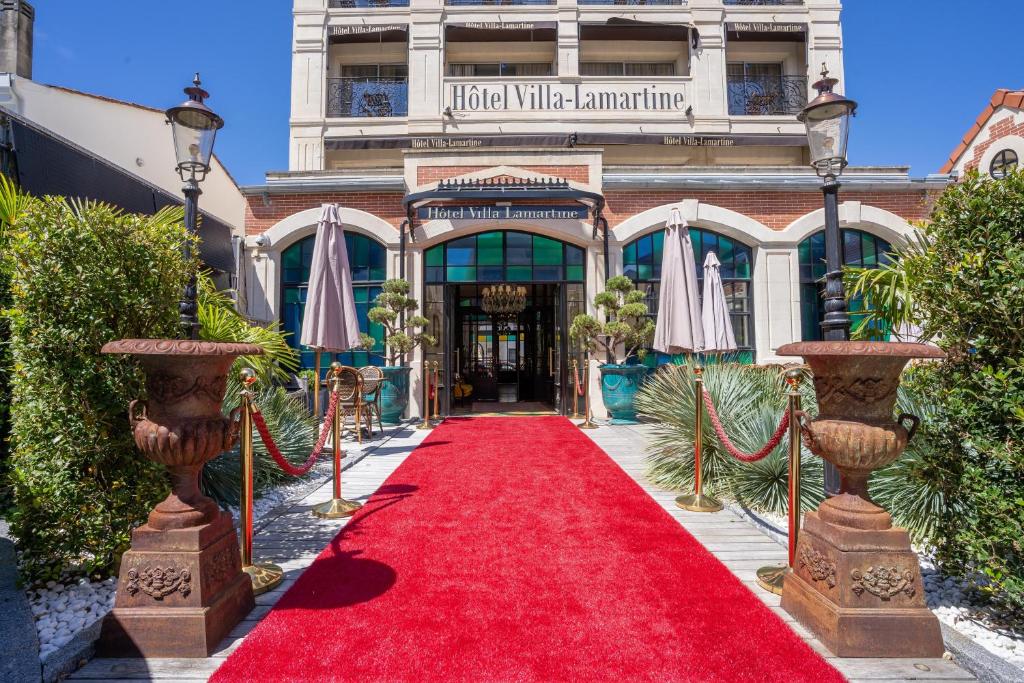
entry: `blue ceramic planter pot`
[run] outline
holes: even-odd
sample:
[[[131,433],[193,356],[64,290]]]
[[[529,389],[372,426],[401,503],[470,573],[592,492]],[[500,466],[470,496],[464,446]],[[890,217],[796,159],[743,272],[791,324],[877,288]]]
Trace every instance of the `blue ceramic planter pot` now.
[[[602,396],[604,404],[610,416],[610,424],[637,424],[635,398],[642,380],[646,376],[647,367],[640,365],[615,365],[608,364],[600,366]]]
[[[409,401],[409,392],[411,367],[387,366],[381,368],[384,378],[381,389],[381,421],[387,425],[396,425],[400,423]]]

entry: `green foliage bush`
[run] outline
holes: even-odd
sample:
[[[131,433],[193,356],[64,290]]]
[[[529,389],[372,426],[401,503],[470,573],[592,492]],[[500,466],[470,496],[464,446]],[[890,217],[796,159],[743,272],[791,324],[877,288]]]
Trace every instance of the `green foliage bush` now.
[[[396,366],[402,357],[420,345],[433,346],[437,343],[435,338],[421,330],[430,323],[428,319],[414,313],[419,307],[418,301],[409,296],[410,286],[409,281],[398,279],[390,279],[383,283],[381,292],[376,298],[374,307],[369,310],[368,315],[370,322],[382,325],[386,332],[386,344],[388,364]],[[373,337],[363,332],[360,336],[361,348],[371,351],[376,343]],[[406,315],[403,323],[402,314]]]
[[[594,299],[594,305],[603,312],[605,323],[588,314],[578,314],[571,323],[570,336],[575,342],[582,344],[592,351],[604,350],[607,357],[616,359],[617,364],[624,364],[629,357],[636,354],[642,362],[648,345],[652,342],[655,332],[655,323],[649,317],[644,293],[638,290],[632,280],[621,274],[607,279],[604,291],[597,294]]]
[[[51,579],[66,570],[95,575],[109,572],[130,542],[130,531],[168,491],[164,469],[137,454],[128,426],[125,407],[142,393],[142,375],[130,358],[100,354],[105,342],[126,337],[176,336],[178,329],[177,301],[194,263],[184,261],[181,248],[186,237],[180,209],[166,209],[153,216],[130,215],[103,204],[78,204],[51,197],[33,202],[11,233],[12,299],[10,318],[12,341],[12,481],[15,505],[10,520],[21,549],[24,575],[28,579]]]
[[[922,275],[914,281],[915,304],[921,309],[925,329],[947,353],[947,359],[920,375],[921,390],[941,399],[941,406],[932,421],[937,449],[928,465],[930,474],[949,502],[938,522],[936,538],[938,557],[946,570],[968,576],[980,571],[989,580],[979,587],[997,602],[1024,615],[1024,362],[1024,172],[1018,171],[997,182],[971,174],[940,197],[926,232],[931,244],[915,265]]]

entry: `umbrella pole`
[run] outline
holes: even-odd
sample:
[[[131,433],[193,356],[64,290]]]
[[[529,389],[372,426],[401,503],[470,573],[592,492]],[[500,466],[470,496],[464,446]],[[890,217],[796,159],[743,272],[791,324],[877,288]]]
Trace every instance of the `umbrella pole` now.
[[[314,370],[316,376],[312,387],[313,395],[313,414],[317,421],[318,427],[321,415],[320,410],[321,352],[317,348],[314,352]]]
[[[703,388],[702,367],[698,365],[694,369],[695,376],[694,385],[695,425],[694,455],[695,467],[695,493],[676,497],[677,506],[688,511],[699,512],[716,512],[722,510],[723,506],[717,499],[703,494],[702,467],[703,399]]]

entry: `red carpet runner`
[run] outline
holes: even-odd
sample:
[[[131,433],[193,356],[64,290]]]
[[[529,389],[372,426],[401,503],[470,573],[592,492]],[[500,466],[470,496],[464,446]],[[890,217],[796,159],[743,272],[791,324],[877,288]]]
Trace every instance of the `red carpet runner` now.
[[[333,541],[214,676],[213,681],[818,681],[843,680],[578,429],[561,417],[451,419],[433,431]]]

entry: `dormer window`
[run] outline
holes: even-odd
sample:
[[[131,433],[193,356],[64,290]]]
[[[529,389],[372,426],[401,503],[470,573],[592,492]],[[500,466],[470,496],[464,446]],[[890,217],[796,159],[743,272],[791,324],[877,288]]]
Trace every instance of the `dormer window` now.
[[[1016,152],[1007,148],[997,153],[991,162],[989,171],[990,175],[993,179],[1000,179],[1004,178],[1017,168],[1019,162],[1019,158]]]

